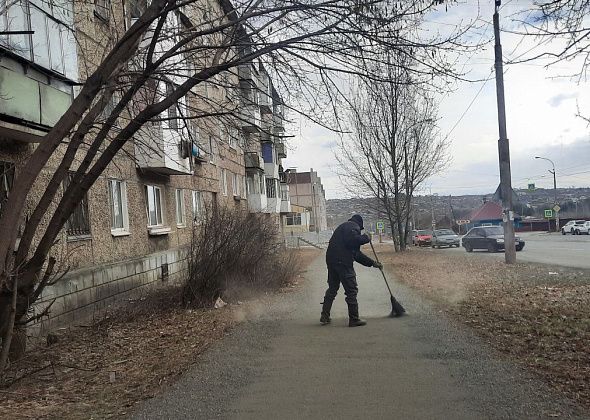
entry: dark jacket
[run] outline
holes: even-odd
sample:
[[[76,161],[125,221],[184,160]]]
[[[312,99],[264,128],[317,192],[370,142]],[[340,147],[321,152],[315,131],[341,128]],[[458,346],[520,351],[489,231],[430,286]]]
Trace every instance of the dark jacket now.
[[[342,264],[348,267],[352,267],[354,261],[369,267],[374,265],[374,261],[365,255],[360,250],[360,246],[370,242],[369,236],[361,234],[361,229],[359,225],[353,221],[350,220],[338,226],[334,232],[330,240],[326,255],[326,262],[328,265],[337,264]]]

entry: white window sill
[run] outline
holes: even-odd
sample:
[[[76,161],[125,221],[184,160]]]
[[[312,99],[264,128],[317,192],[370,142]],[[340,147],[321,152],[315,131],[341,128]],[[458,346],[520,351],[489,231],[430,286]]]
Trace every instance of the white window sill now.
[[[130,236],[131,234],[131,232],[126,230],[111,230],[111,235],[114,237],[119,237]]]
[[[148,234],[151,236],[156,236],[167,235],[171,232],[171,228],[170,227],[160,226],[151,226],[153,227],[148,227]]]
[[[184,223],[180,223],[182,224],[178,224],[175,226],[179,229],[182,229],[187,227],[188,226]]]

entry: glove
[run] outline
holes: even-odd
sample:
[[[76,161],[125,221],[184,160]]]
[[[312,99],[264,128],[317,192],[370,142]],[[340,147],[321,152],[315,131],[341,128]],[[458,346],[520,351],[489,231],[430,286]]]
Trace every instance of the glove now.
[[[379,262],[375,261],[374,263],[373,261],[373,267],[380,269],[384,268],[383,267],[383,265]]]

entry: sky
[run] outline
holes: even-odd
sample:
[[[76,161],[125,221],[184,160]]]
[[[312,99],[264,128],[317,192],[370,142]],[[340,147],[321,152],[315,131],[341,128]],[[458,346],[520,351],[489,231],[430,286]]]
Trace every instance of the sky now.
[[[537,52],[559,49],[559,44],[539,45],[539,39],[510,33],[523,27],[516,19],[528,17],[516,13],[532,2],[521,0],[505,1],[500,13],[501,32],[504,60],[504,75],[508,137],[510,143],[512,182],[513,188],[525,188],[532,182],[538,188],[553,188],[553,176],[547,171],[553,167],[549,161],[534,158],[538,156],[550,159],[555,163],[558,187],[590,187],[590,127],[577,113],[590,116],[590,82],[563,76],[580,71],[580,62],[560,63],[547,67],[547,61],[520,62],[512,63],[516,58],[533,56]],[[451,162],[448,168],[425,182],[419,194],[437,193],[447,195],[482,194],[493,193],[499,184],[498,157],[497,149],[498,131],[495,80],[493,71],[494,55],[493,43],[489,42],[474,53],[458,57],[458,68],[463,70],[472,82],[456,82],[452,92],[439,95],[439,127],[441,135],[449,139]],[[314,169],[321,177],[328,199],[350,197],[337,174],[338,170],[335,154],[339,135],[307,121],[296,120],[292,127],[294,137],[290,142],[288,156],[283,162],[284,168],[296,168],[301,172]],[[472,40],[492,40],[493,34],[492,19],[493,1],[468,2],[430,13],[426,18],[429,30],[444,32],[446,28],[459,22],[474,22],[477,27],[469,34]]]

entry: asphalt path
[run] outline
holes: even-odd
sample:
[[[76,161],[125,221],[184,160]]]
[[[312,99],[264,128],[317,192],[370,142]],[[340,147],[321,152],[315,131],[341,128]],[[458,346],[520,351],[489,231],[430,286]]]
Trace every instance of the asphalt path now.
[[[525,240],[525,247],[522,252],[517,252],[517,260],[540,263],[552,264],[576,268],[590,268],[590,235],[563,235],[559,233],[531,232],[533,233],[519,233],[515,234]],[[479,254],[486,254],[491,258],[495,258],[499,260],[504,260],[503,252],[491,253],[483,250],[473,251]],[[450,249],[441,249],[441,252],[466,252],[463,247]]]
[[[409,290],[393,282],[393,289],[408,311],[408,316],[396,319],[388,318],[391,307],[385,286],[378,270],[358,267],[360,313],[369,322],[366,327],[348,328],[346,308],[341,291],[333,308],[331,325],[319,326],[320,304],[326,284],[326,271],[322,255],[311,266],[295,292],[269,299],[255,311],[244,314],[247,320],[196,361],[195,367],[162,394],[141,404],[132,418],[139,419],[303,419],[504,419],[583,418],[570,403],[557,397],[540,381],[496,353],[461,324],[454,322]]]

